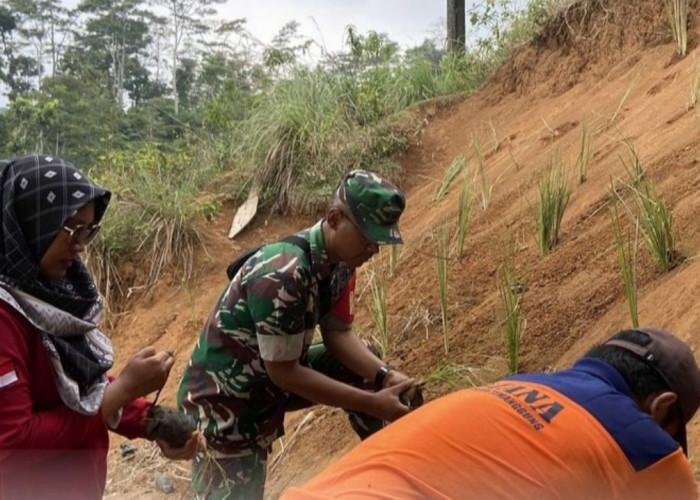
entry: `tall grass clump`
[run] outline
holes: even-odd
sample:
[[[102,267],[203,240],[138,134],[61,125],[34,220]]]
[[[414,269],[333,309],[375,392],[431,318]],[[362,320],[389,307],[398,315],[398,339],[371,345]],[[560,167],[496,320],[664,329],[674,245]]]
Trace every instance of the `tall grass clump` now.
[[[464,245],[471,216],[471,209],[473,198],[472,186],[469,177],[468,170],[465,174],[458,200],[458,211],[457,244],[457,254],[460,259],[463,255]]]
[[[687,43],[688,39],[687,35],[688,17],[688,0],[664,0],[664,3],[673,38],[676,44],[676,51],[678,55],[685,56],[687,51]]]
[[[613,230],[623,284],[624,293],[627,300],[630,314],[631,324],[636,329],[639,325],[637,303],[637,275],[636,271],[637,255],[637,235],[632,243],[629,232],[623,233],[616,202],[614,203],[610,212]]]
[[[166,272],[174,273],[182,279],[189,279],[192,271],[195,248],[203,245],[203,236],[199,228],[201,220],[212,217],[220,209],[220,201],[201,195],[204,185],[210,181],[208,173],[201,167],[192,167],[194,160],[185,153],[163,153],[150,146],[141,149],[127,152],[113,151],[103,157],[90,174],[97,182],[111,187],[115,194],[103,221],[103,229],[96,241],[89,245],[87,259],[98,285],[109,301],[124,298],[133,290],[143,290],[148,297],[154,285]],[[138,268],[138,272],[125,272],[129,267]]]
[[[557,244],[562,219],[570,198],[571,191],[566,182],[563,165],[561,165],[557,155],[554,155],[550,165],[543,173],[539,185],[539,195],[536,214],[536,231],[537,243],[540,255],[546,255]]]
[[[436,190],[433,197],[433,202],[438,201],[444,197],[448,191],[452,183],[457,176],[465,167],[466,162],[464,156],[457,156],[452,161],[450,165],[446,171],[440,184]]]
[[[508,365],[510,373],[517,373],[519,364],[520,344],[525,323],[522,308],[523,290],[517,277],[513,257],[514,249],[512,245],[507,245],[505,258],[499,270],[498,288],[502,307],[502,328],[505,340]]]
[[[448,234],[445,228],[440,228],[435,232],[436,242],[436,262],[442,321],[444,346],[445,354],[449,353],[448,344],[448,284],[447,280],[448,276],[449,240]]]
[[[579,183],[582,184],[587,180],[588,174],[588,169],[593,156],[593,143],[590,129],[588,124],[584,123],[582,128],[579,146],[579,151],[577,160],[577,164],[579,175]]]
[[[655,191],[649,182],[645,182],[633,189],[634,195],[639,211],[639,222],[645,241],[653,259],[662,271],[668,271],[676,265],[678,256],[675,247],[675,239],[673,231],[673,219],[672,212],[665,202]]]
[[[374,266],[370,279],[371,303],[371,309],[374,321],[378,331],[378,335],[373,338],[378,346],[382,357],[386,356],[389,352],[390,346],[390,342],[388,334],[388,322],[386,298],[386,290],[385,281],[379,266]]]

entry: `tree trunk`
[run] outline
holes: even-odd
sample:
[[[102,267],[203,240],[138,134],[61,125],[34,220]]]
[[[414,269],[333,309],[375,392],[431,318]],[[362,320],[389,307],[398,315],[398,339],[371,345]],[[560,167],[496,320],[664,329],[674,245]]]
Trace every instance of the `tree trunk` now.
[[[447,48],[448,52],[464,53],[466,40],[465,33],[465,0],[447,0]]]

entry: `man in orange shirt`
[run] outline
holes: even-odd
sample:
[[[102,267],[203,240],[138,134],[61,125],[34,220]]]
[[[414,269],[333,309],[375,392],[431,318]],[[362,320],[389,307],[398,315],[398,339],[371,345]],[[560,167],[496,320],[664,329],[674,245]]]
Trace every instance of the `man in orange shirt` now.
[[[375,434],[303,486],[288,490],[282,500],[335,498],[430,499],[527,499],[531,498],[604,499],[698,499],[697,488],[688,458],[685,427],[700,405],[700,369],[689,347],[666,331],[654,328],[621,331],[588,352],[571,369],[549,374],[516,375],[492,385],[459,391],[435,400]]]

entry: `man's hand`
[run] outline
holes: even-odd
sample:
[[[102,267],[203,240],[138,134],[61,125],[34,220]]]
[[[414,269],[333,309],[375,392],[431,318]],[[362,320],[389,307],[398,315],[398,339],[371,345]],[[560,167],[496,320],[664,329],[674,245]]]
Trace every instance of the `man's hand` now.
[[[383,388],[387,388],[403,383],[411,378],[401,372],[391,369],[386,375],[383,382]]]
[[[396,420],[410,411],[408,407],[403,404],[399,399],[399,395],[410,388],[414,382],[412,379],[408,379],[386,388],[378,392],[371,394],[372,400],[371,406],[367,409],[367,413],[382,419],[392,421]]]
[[[160,448],[164,456],[172,460],[191,460],[199,452],[205,452],[207,447],[204,435],[199,431],[194,431],[192,435],[185,445],[180,448],[175,448],[170,446],[164,441],[160,440],[156,440],[156,442]]]

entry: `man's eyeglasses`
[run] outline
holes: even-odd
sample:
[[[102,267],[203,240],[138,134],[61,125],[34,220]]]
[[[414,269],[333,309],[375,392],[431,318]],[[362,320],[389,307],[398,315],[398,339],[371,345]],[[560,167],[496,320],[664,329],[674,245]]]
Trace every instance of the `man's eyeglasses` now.
[[[79,224],[73,228],[66,226],[62,227],[69,235],[69,245],[76,245],[80,243],[86,245],[93,241],[99,232],[101,224],[97,223],[89,225]]]

